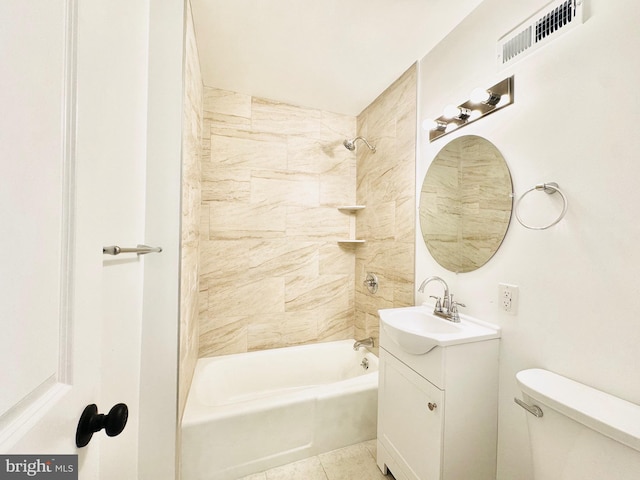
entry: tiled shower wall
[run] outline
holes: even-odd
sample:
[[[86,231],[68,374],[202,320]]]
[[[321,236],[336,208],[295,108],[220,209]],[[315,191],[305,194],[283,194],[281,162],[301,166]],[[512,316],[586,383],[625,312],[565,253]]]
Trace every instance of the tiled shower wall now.
[[[378,308],[413,305],[414,257],[416,87],[415,64],[356,118],[289,105],[222,90],[204,87],[204,136],[202,162],[202,201],[200,272],[200,356],[210,356],[348,338],[373,336],[378,344]],[[367,206],[356,214],[356,235],[367,242],[356,246],[338,246],[336,239],[349,238],[349,214],[338,211],[336,206],[357,204]],[[360,144],[356,156],[342,147],[342,139],[354,137],[356,130],[378,146],[375,155]],[[367,272],[375,272],[381,282],[377,294],[370,294],[362,284]]]
[[[201,195],[200,174],[200,157],[202,150],[202,123],[203,88],[190,6],[188,5],[187,11],[186,28],[183,115],[182,199],[181,240],[180,303],[180,352],[179,375],[179,418],[181,418],[198,354],[198,295],[199,228]]]
[[[211,356],[354,337],[354,288],[355,254],[353,249],[340,247],[335,240],[349,236],[349,216],[337,210],[338,205],[349,205],[355,203],[356,157],[342,146],[342,140],[355,136],[356,118],[312,109],[298,107],[222,90],[204,87],[204,135],[202,165],[201,246],[200,261],[200,321],[199,356]]]
[[[416,105],[417,67],[413,65],[395,82],[358,116],[358,135],[362,135],[378,147],[375,154],[364,148],[359,148],[357,159],[357,203],[367,206],[357,216],[356,227],[359,238],[365,239],[366,243],[358,247],[356,255],[355,302],[355,334],[358,339],[373,336],[378,347],[379,325],[378,309],[414,305],[415,223],[415,185]],[[379,281],[379,290],[372,295],[363,284],[367,272],[375,273]]]

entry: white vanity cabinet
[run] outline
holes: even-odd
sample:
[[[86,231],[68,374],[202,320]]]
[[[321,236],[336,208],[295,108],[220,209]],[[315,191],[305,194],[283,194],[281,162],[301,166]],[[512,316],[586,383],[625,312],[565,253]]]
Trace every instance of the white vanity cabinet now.
[[[435,348],[425,354],[415,355],[402,350],[381,328],[380,334],[377,463],[385,475],[390,469],[397,480],[496,480],[496,467],[498,372],[498,352],[499,338]]]

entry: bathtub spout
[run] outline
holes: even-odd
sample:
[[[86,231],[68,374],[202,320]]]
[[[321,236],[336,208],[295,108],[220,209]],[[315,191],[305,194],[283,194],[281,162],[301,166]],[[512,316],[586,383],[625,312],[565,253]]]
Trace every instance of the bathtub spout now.
[[[374,341],[372,337],[368,337],[368,338],[361,340],[356,341],[353,346],[353,349],[357,351],[361,345],[362,346],[363,346],[372,348],[374,345]]]

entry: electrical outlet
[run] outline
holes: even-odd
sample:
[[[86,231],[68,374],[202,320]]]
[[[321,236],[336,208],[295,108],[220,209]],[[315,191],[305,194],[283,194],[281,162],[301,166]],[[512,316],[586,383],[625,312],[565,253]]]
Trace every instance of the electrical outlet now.
[[[503,284],[499,284],[499,305],[502,310],[513,315],[517,314],[518,304],[518,287],[514,285]]]

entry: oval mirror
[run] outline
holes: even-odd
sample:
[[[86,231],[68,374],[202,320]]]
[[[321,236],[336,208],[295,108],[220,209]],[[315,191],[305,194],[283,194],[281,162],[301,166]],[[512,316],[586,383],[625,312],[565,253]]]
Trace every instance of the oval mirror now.
[[[425,176],[420,195],[419,216],[423,239],[432,257],[443,267],[454,272],[470,272],[484,265],[496,252],[503,240],[509,225],[513,206],[513,190],[511,177],[507,164],[498,149],[490,142],[480,136],[469,135],[456,138],[443,147],[431,164]]]

